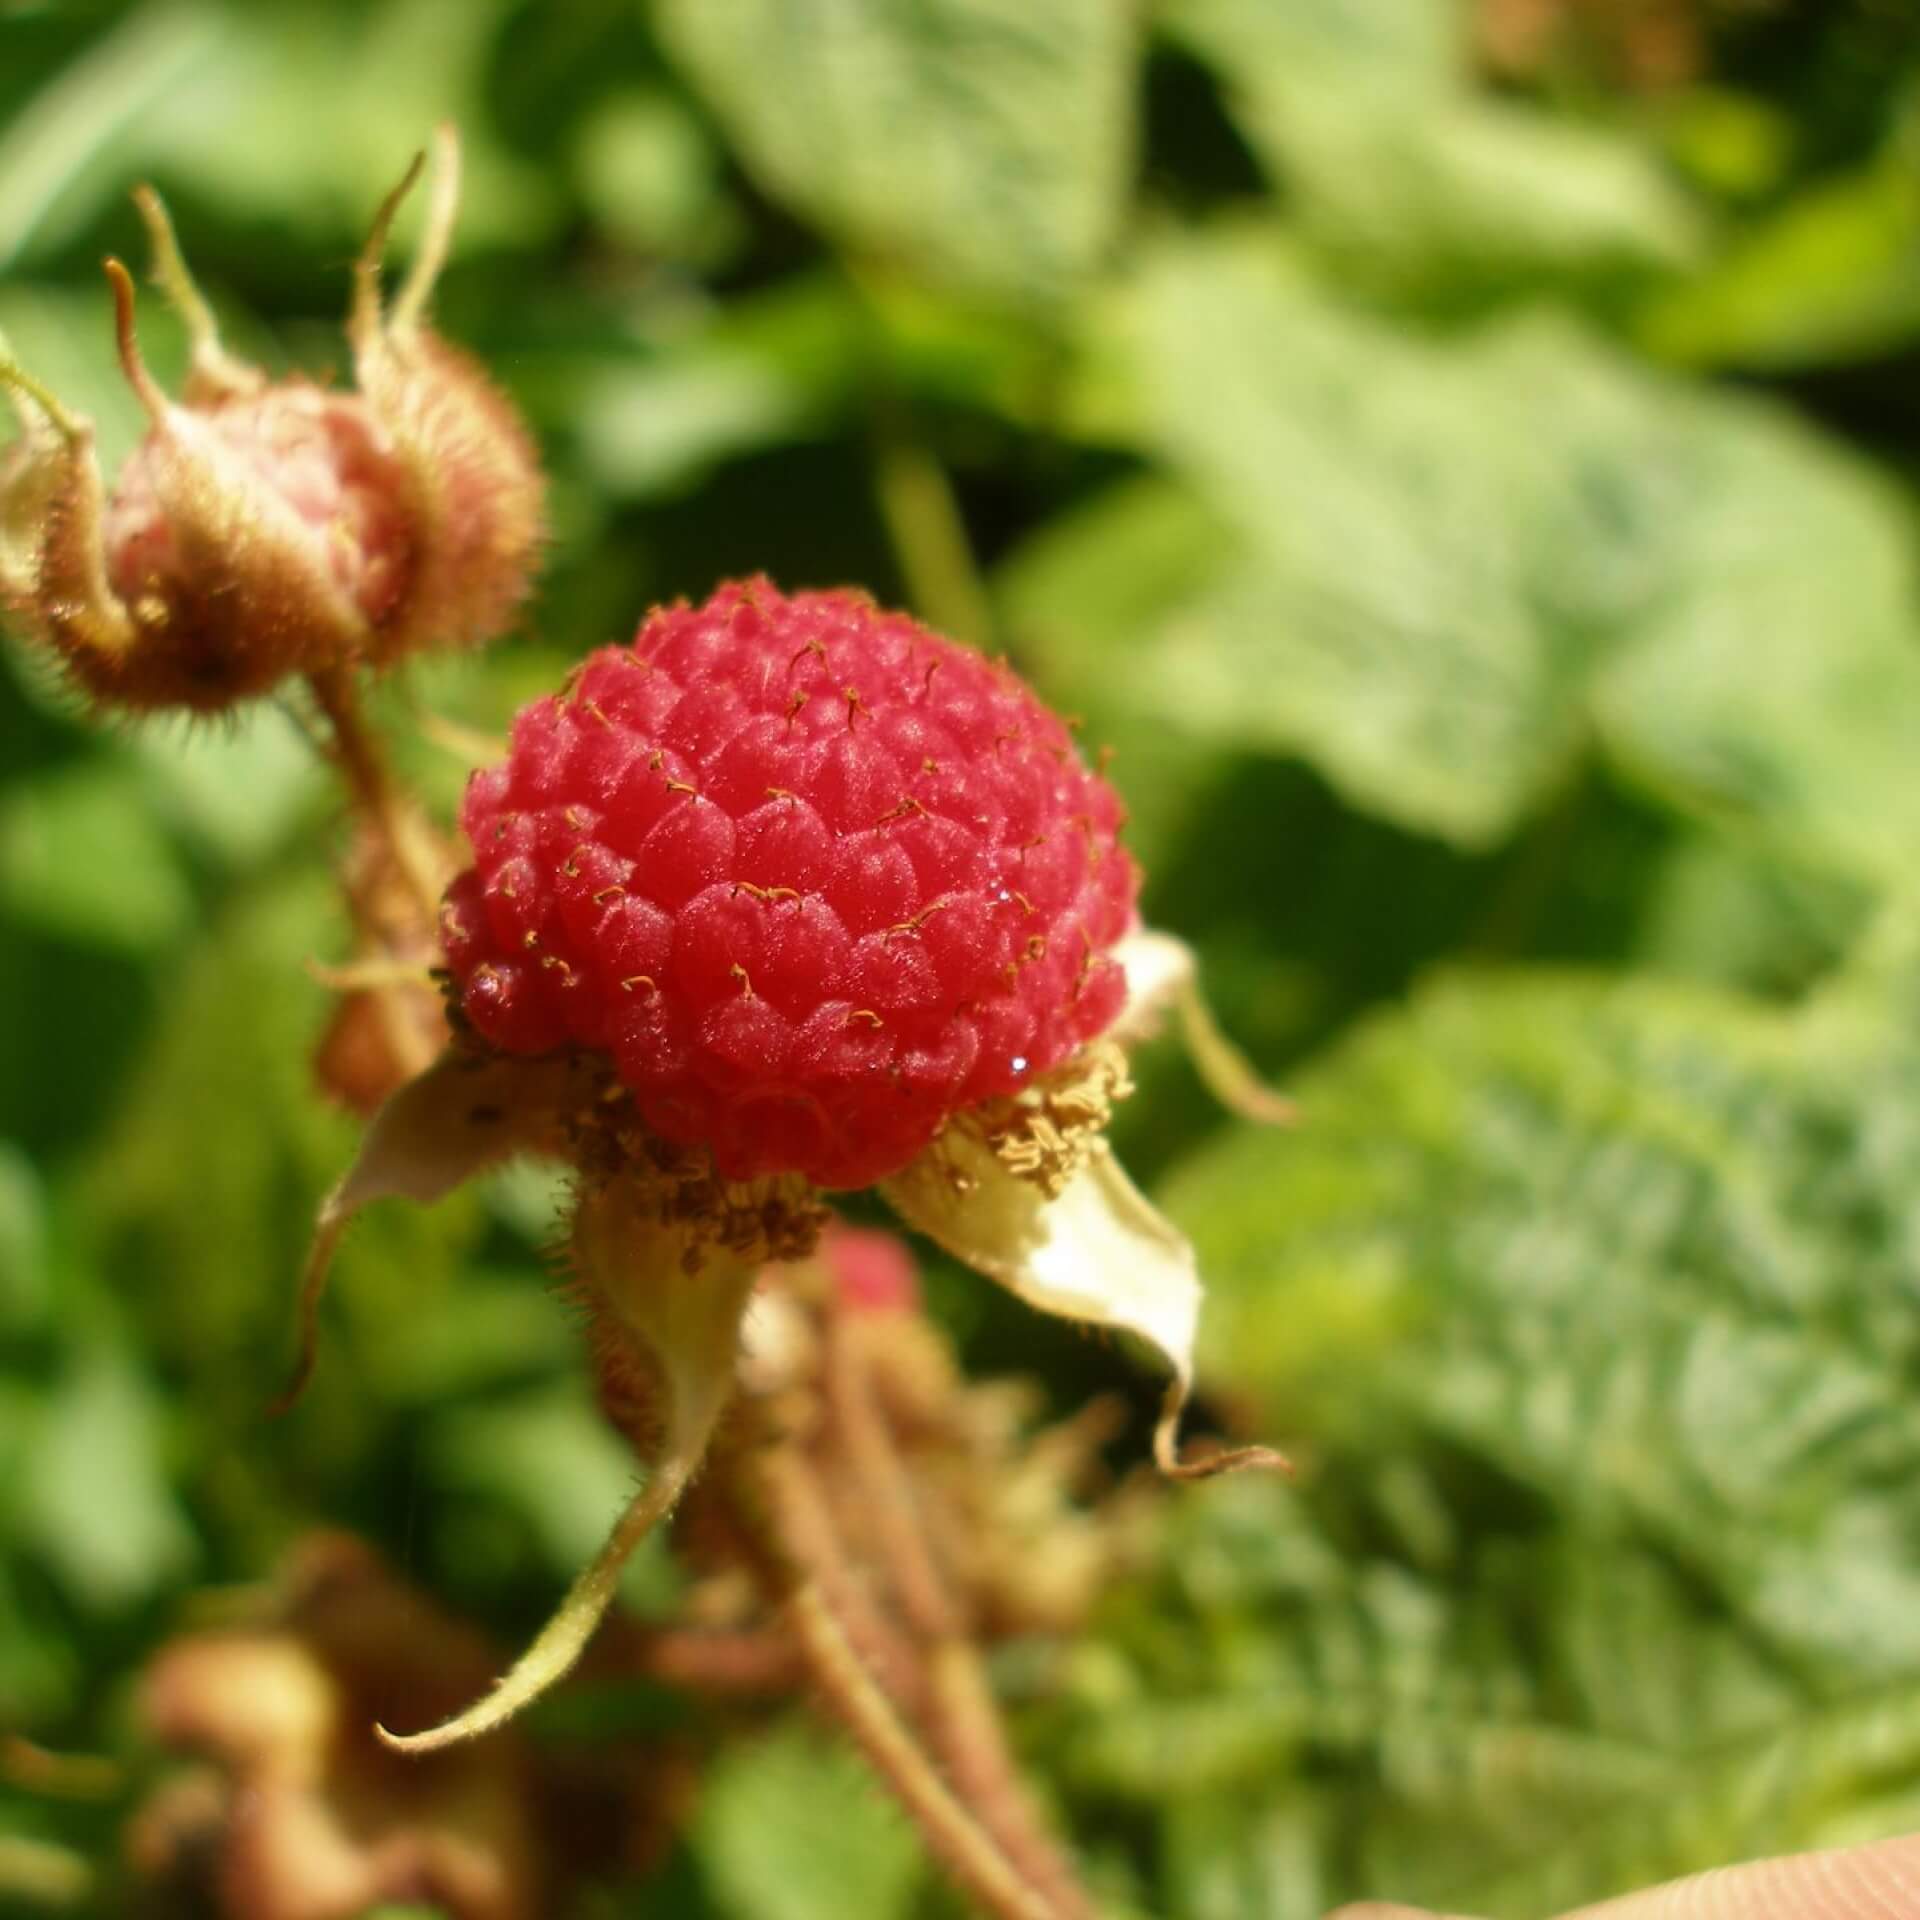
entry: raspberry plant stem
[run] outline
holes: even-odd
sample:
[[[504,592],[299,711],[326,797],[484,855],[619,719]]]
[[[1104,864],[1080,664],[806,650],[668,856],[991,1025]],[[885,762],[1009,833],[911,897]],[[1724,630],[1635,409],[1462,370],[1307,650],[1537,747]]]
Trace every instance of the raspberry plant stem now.
[[[920,1517],[910,1476],[874,1387],[868,1341],[885,1335],[885,1326],[841,1313],[830,1334],[825,1378],[836,1434],[847,1456],[877,1538],[884,1571],[912,1631],[926,1646],[924,1714],[935,1749],[959,1793],[1014,1866],[1044,1891],[1062,1920],[1094,1920],[1094,1910],[1066,1855],[1049,1835],[1019,1775],[964,1607],[945,1578]]]
[[[932,625],[973,648],[985,650],[992,640],[992,616],[959,506],[945,470],[923,445],[906,435],[883,403],[875,432],[875,487],[882,516],[914,608]]]
[[[933,1856],[957,1884],[998,1920],[1067,1920],[1066,1914],[1026,1875],[940,1773],[923,1743],[853,1643],[835,1595],[850,1583],[827,1503],[812,1467],[794,1443],[776,1440],[758,1450],[756,1481],[737,1504],[761,1540],[809,1671],[830,1706],[919,1830]]]
[[[1022,1780],[1007,1741],[1006,1729],[978,1647],[971,1639],[955,1638],[933,1647],[928,1664],[929,1709],[941,1758],[957,1789],[1015,1866],[1044,1894],[1062,1920],[1096,1920],[1096,1911],[1069,1857],[1048,1832]]]
[[[1054,1908],[1019,1877],[1014,1867],[939,1776],[924,1751],[858,1657],[817,1583],[802,1577],[788,1595],[788,1610],[816,1681],[870,1761],[915,1822],[936,1857],[959,1884],[999,1920],[1058,1920]]]
[[[375,735],[366,724],[352,672],[339,666],[308,674],[307,683],[330,729],[328,752],[343,779],[353,805],[376,834],[414,897],[426,929],[437,923],[441,891],[438,864],[405,800],[397,789]]]
[[[918,1721],[927,1689],[917,1649],[875,1603],[867,1584],[855,1576],[827,1494],[814,1467],[792,1443],[773,1442],[763,1454],[761,1479],[768,1489],[770,1510],[763,1522],[760,1504],[755,1503],[748,1522],[764,1524],[776,1550],[770,1570],[775,1593],[783,1592],[790,1567],[801,1567],[818,1586],[857,1654],[894,1701]]]
[[[829,1337],[826,1378],[835,1431],[851,1465],[877,1537],[884,1570],[913,1634],[931,1644],[958,1638],[965,1630],[960,1610],[920,1525],[911,1485],[874,1392],[862,1335],[868,1330],[851,1315],[836,1315]]]

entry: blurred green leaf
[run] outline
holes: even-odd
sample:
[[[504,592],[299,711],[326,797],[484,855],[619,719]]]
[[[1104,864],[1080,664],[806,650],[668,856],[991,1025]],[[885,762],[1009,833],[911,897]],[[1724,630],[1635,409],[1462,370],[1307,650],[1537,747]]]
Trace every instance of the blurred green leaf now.
[[[1882,355],[1920,335],[1920,172],[1908,147],[1920,144],[1912,137],[1890,156],[1858,174],[1812,186],[1731,244],[1705,272],[1656,298],[1643,318],[1642,335],[1653,351],[1680,363],[1783,371]]]
[[[33,1546],[55,1567],[70,1590],[97,1612],[123,1607],[182,1575],[194,1557],[193,1536],[172,1490],[161,1446],[161,1413],[152,1389],[126,1357],[96,1345],[87,1351],[44,1399],[16,1472],[17,1511],[10,1526],[17,1542]]]
[[[909,1828],[852,1751],[796,1727],[735,1745],[715,1766],[706,1784],[694,1838],[695,1848],[722,1911],[738,1920],[838,1920],[853,1913],[865,1920],[888,1920],[908,1913],[922,1869],[920,1851]]]
[[[1910,1771],[1920,1728],[1920,1686],[1912,1676],[1853,1695],[1782,1660],[1654,1544],[1546,1510],[1532,1521],[1447,1473],[1436,1486],[1460,1533],[1437,1579],[1400,1565],[1375,1513],[1354,1524],[1365,1459],[1349,1447],[1306,1498],[1258,1483],[1191,1497],[1178,1514],[1156,1590],[1115,1607],[1100,1679],[1088,1672],[1052,1724],[1047,1750],[1072,1779],[1162,1816],[1162,1862],[1172,1908],[1231,1914],[1261,1886],[1277,1912],[1313,1920],[1333,1897],[1390,1897],[1507,1920],[1532,1920],[1717,1860],[1885,1834],[1912,1826]],[[1264,1564],[1293,1549],[1324,1569],[1308,1579],[1276,1580]],[[1399,1446],[1393,1435],[1360,1440],[1373,1453]],[[1247,1544],[1262,1522],[1273,1538],[1256,1555]]]
[[[1470,77],[1465,15],[1442,0],[1166,0],[1161,12],[1166,28],[1217,68],[1227,84],[1229,105],[1309,234],[1333,253],[1343,271],[1409,295],[1485,298],[1520,283],[1684,265],[1698,245],[1694,211],[1652,156],[1623,137],[1480,93]]]
[[[1082,714],[1088,741],[1113,751],[1113,775],[1128,799],[1130,845],[1152,871],[1218,771],[1218,749],[1204,728],[1170,728],[1157,698],[1145,698],[1131,673],[1115,673],[1115,663],[1152,655],[1170,626],[1210,583],[1233,536],[1226,524],[1183,487],[1155,475],[1123,481],[1048,523],[1003,565],[995,583],[1005,629],[1039,688],[1063,708]]]
[[[445,1302],[445,1310],[425,1316],[410,1338],[375,1346],[365,1360],[370,1383],[391,1401],[426,1406],[444,1403],[506,1383],[568,1371],[580,1361],[580,1334],[531,1263],[525,1273],[494,1277],[466,1270],[458,1277],[457,1296]],[[597,1449],[588,1467],[593,1492],[607,1476],[597,1471],[606,1449]]]
[[[1301,1786],[1292,1783],[1270,1806],[1254,1810],[1232,1796],[1182,1797],[1171,1809],[1167,1823],[1165,1875],[1168,1913],[1176,1920],[1321,1920],[1328,1910],[1322,1810]]]
[[[96,758],[43,772],[0,792],[0,911],[23,922],[69,938],[141,952],[162,948],[184,929],[193,911],[193,898],[178,849],[155,818],[139,771],[124,759]]]
[[[19,1333],[38,1319],[46,1308],[48,1288],[48,1227],[44,1189],[37,1170],[20,1149],[0,1137],[0,1333]]]
[[[36,243],[59,237],[125,188],[117,172],[127,130],[210,60],[220,39],[220,18],[214,7],[159,0],[154,4],[131,8],[0,132],[0,270]]]
[[[1441,346],[1404,335],[1330,302],[1264,230],[1160,248],[1143,276],[1132,317],[1145,431],[1239,539],[1219,557],[1217,582],[1162,617],[1124,676],[1127,696],[1210,740],[1306,753],[1357,803],[1471,846],[1505,835],[1596,740],[1667,800],[1870,879],[1900,874],[1920,826],[1920,790],[1908,775],[1920,714],[1909,523],[1886,487],[1844,455],[1768,409],[1662,384],[1565,324],[1539,318],[1486,329]],[[1176,504],[1152,508],[1177,540]]]
[[[1214,1292],[1205,1348],[1217,1370],[1281,1408],[1310,1381],[1339,1428],[1374,1417],[1414,1423],[1590,1524],[1654,1540],[1782,1658],[1838,1684],[1920,1671],[1920,1423],[1905,1382],[1920,1352],[1920,1323],[1909,1279],[1920,1134],[1906,1090],[1916,1061],[1906,981],[1842,984],[1798,1013],[1651,983],[1493,975],[1429,990],[1408,1014],[1371,1024],[1299,1087],[1311,1124],[1287,1140],[1241,1132],[1194,1160],[1167,1197],[1198,1237]]]
[[[441,1415],[435,1424],[430,1466],[444,1486],[489,1494],[526,1522],[550,1568],[570,1578],[599,1549],[614,1518],[630,1497],[639,1474],[630,1451],[599,1416],[581,1378]],[[544,1303],[557,1321],[563,1319],[557,1301]]]
[[[252,864],[274,849],[302,817],[310,819],[325,782],[319,758],[284,709],[259,705],[218,728],[149,727],[135,736],[133,745],[148,789],[170,820],[230,865]]]
[[[574,168],[583,201],[605,232],[641,252],[710,267],[723,262],[746,240],[746,219],[721,183],[722,154],[687,106],[661,87],[626,89],[600,102],[573,133]]]
[[[1455,90],[1465,71],[1465,35],[1459,15],[1431,0],[1287,0],[1286,4],[1262,6],[1251,0],[1158,0],[1155,17],[1165,32],[1220,61],[1227,75],[1248,85],[1279,84],[1288,77],[1323,86],[1366,82],[1382,96],[1410,103],[1442,99]]]
[[[66,1710],[81,1680],[85,1654],[49,1615],[44,1600],[37,1606],[26,1595],[29,1579],[9,1543],[9,1551],[0,1557],[0,1711],[14,1727],[33,1726],[44,1716]],[[23,1415],[0,1381],[0,1411],[21,1422]]]
[[[741,0],[654,0],[660,30],[762,184],[850,250],[894,260],[962,290],[1014,302],[1050,302],[1063,296],[1102,262],[1122,215],[1133,153],[1132,94],[1137,35],[1127,10],[1099,0],[1055,0],[1040,9],[1012,0]]]
[[[861,320],[848,288],[837,276],[818,275],[757,295],[649,355],[583,366],[572,383],[571,409],[578,419],[582,457],[595,481],[618,494],[646,497],[687,490],[720,461],[797,440],[824,436],[845,409],[859,369]]]
[[[1867,895],[1802,866],[1769,857],[1764,848],[1702,833],[1687,836],[1655,872],[1646,875],[1636,953],[1651,970],[1721,985],[1755,987],[1775,992],[1796,988],[1822,975],[1851,948],[1871,911]]]
[[[1796,131],[1790,116],[1754,95],[1711,85],[1695,85],[1674,99],[1658,120],[1663,148],[1683,173],[1711,193],[1733,199],[1756,197],[1779,189],[1794,157]]]
[[[293,1284],[317,1199],[343,1165],[352,1128],[318,1101],[310,1063],[326,1012],[327,997],[305,971],[310,957],[337,957],[338,923],[322,876],[297,869],[235,899],[169,977],[145,1051],[118,1104],[113,1126],[92,1144],[78,1184],[77,1210],[90,1254],[137,1286],[148,1336],[199,1381],[201,1407],[244,1407],[253,1420],[270,1392],[258,1369],[279,1364]],[[450,1264],[444,1227],[423,1231],[419,1215],[395,1207],[375,1218],[342,1260],[342,1294],[356,1301],[364,1262],[405,1252],[409,1299],[423,1296]]]
[[[23,366],[61,397],[64,403],[94,421],[103,468],[111,471],[141,438],[147,423],[114,355],[110,298],[104,279],[77,292],[24,281],[0,285],[0,329]],[[163,319],[145,330],[145,340],[157,376],[169,380],[175,372],[174,336]],[[13,422],[9,415],[4,421],[8,440],[12,438]]]
[[[452,118],[463,126],[461,246],[470,248],[539,235],[554,217],[552,186],[493,138],[482,104],[488,52],[509,0],[394,0],[377,8],[222,8],[216,49],[140,121],[119,159],[124,173],[151,169],[238,218],[268,222],[297,221],[310,235],[362,234],[376,208],[439,121]],[[341,101],[381,137],[342,138]]]
[[[485,1175],[479,1185],[493,1216],[514,1231],[531,1249],[548,1249],[557,1243],[562,1233],[572,1176],[563,1166],[523,1159]]]

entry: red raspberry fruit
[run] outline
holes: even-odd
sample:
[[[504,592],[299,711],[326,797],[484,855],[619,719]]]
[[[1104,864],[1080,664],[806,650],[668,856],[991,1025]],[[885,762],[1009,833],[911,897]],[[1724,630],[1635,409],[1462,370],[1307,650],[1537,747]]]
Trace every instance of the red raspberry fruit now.
[[[1123,813],[1114,791],[1080,761],[1065,726],[1011,673],[851,590],[783,594],[758,578],[722,587],[703,607],[656,610],[629,646],[598,650],[561,693],[521,711],[506,762],[473,777],[462,816],[476,859],[450,888],[442,920],[448,962],[471,1024],[499,1050],[533,1054],[572,1045],[608,1050],[646,1125],[669,1142],[707,1147],[726,1178],[797,1172],[824,1187],[864,1187],[903,1168],[957,1111],[1020,1090],[1102,1032],[1119,1012],[1125,981],[1108,951],[1131,924],[1139,876],[1117,838]]]

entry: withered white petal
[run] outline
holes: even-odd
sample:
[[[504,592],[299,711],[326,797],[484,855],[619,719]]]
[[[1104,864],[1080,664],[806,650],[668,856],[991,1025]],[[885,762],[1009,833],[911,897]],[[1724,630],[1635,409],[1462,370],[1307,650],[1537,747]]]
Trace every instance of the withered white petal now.
[[[1193,949],[1177,937],[1140,925],[1117,941],[1110,956],[1122,965],[1127,990],[1124,1004],[1108,1033],[1124,1047],[1152,1034],[1183,988],[1197,977],[1197,959]]]
[[[1268,1449],[1243,1449],[1188,1466],[1177,1459],[1178,1422],[1192,1386],[1192,1358],[1202,1294],[1193,1249],[1182,1234],[1146,1200],[1102,1142],[1054,1195],[1008,1170],[985,1142],[957,1126],[880,1189],[905,1220],[957,1257],[1041,1311],[1142,1336],[1166,1355],[1174,1374],[1155,1435],[1155,1457],[1164,1472],[1185,1476],[1244,1465],[1281,1463]]]
[[[1290,1124],[1298,1117],[1294,1103],[1264,1085],[1257,1072],[1219,1026],[1200,989],[1197,959],[1190,946],[1172,936],[1143,926],[1121,938],[1112,954],[1123,966],[1127,985],[1127,999],[1108,1036],[1127,1047],[1155,1031],[1162,1016],[1170,1009],[1177,1012],[1190,1056],[1207,1089],[1229,1110],[1261,1124]]]

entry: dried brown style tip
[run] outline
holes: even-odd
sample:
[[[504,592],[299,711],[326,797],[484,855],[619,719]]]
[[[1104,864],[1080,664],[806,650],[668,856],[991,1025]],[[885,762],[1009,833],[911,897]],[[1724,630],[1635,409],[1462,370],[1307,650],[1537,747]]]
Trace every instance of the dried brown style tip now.
[[[501,632],[527,590],[540,542],[542,478],[527,430],[475,363],[437,339],[422,316],[448,247],[458,196],[458,140],[444,127],[437,133],[427,228],[414,266],[389,309],[382,309],[378,271],[393,216],[425,165],[419,158],[380,210],[357,268],[349,328],[360,391],[338,392],[297,376],[276,381],[229,354],[185,265],[162,203],[148,187],[134,195],[152,241],[156,278],[188,330],[191,363],[179,400],[165,394],[146,368],[137,341],[133,281],[119,261],[109,260],[120,361],[150,425],[109,494],[94,449],[92,427],[23,369],[0,342],[0,381],[20,421],[21,435],[0,459],[0,603],[61,659],[75,683],[104,706],[218,712],[291,676],[386,664],[422,647],[479,645]]]

